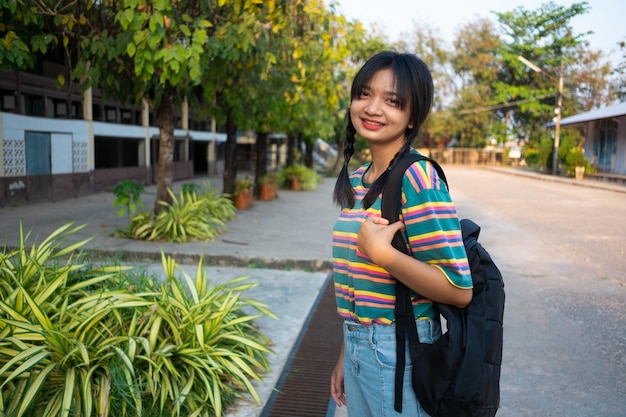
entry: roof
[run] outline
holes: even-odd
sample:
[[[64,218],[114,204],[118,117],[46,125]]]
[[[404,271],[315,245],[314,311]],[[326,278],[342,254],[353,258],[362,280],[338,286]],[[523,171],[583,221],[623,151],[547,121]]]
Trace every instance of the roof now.
[[[617,104],[589,111],[564,118],[560,121],[561,126],[577,124],[597,120],[606,119],[614,117],[626,116],[626,102],[622,102]],[[554,126],[554,123],[550,123],[545,126]]]

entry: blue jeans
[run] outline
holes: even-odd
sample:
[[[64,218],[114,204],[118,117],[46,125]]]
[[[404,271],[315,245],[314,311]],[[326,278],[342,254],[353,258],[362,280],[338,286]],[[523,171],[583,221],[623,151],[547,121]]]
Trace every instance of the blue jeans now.
[[[403,387],[403,411],[401,415],[394,410],[394,384],[396,360],[396,345],[395,324],[387,325],[364,325],[346,321],[343,325],[345,346],[344,367],[344,386],[347,403],[348,417],[373,417],[408,416],[429,417],[419,404],[412,387],[411,374],[412,369],[408,346],[406,350],[406,363]],[[438,339],[441,335],[441,329],[439,323],[431,319],[421,319],[416,321],[419,337],[422,342],[431,343]]]

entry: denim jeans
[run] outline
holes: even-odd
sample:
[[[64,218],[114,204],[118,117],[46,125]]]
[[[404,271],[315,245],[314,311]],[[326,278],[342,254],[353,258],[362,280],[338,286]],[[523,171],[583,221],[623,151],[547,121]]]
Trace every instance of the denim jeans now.
[[[343,324],[345,346],[344,369],[344,386],[347,403],[348,417],[373,417],[408,416],[429,417],[419,404],[412,387],[411,376],[412,369],[408,346],[406,350],[406,364],[403,385],[403,414],[397,413],[394,409],[394,400],[396,356],[396,345],[395,324],[387,325],[363,325],[348,321]],[[437,321],[430,319],[420,319],[415,321],[421,342],[432,343],[441,336],[441,328]]]

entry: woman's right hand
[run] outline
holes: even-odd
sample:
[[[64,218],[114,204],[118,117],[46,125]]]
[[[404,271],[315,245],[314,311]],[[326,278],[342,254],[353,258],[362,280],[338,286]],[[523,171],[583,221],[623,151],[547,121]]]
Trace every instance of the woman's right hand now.
[[[333,371],[331,375],[331,395],[336,405],[340,407],[347,404],[344,387],[344,370],[343,366],[344,358],[344,350],[343,346],[342,346],[338,360]]]

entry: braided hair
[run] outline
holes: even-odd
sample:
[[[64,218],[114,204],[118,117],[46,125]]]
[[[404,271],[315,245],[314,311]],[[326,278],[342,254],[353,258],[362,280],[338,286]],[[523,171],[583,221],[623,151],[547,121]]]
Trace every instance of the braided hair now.
[[[363,200],[363,206],[368,209],[384,189],[389,173],[397,161],[410,151],[411,145],[419,132],[421,126],[426,119],[432,106],[434,90],[432,76],[428,67],[422,60],[413,54],[390,51],[383,51],[374,55],[363,65],[354,78],[351,89],[351,101],[358,97],[363,89],[367,87],[376,73],[384,69],[391,69],[394,75],[399,109],[404,109],[407,105],[410,110],[410,121],[411,128],[407,127],[405,131],[405,143],[401,150],[395,155],[386,171],[377,178],[370,188]],[[349,108],[346,115],[346,137],[344,143],[344,164],[335,184],[334,195],[334,201],[338,206],[354,208],[355,199],[354,190],[349,179],[348,165],[355,150],[355,140],[356,130],[352,122]]]

